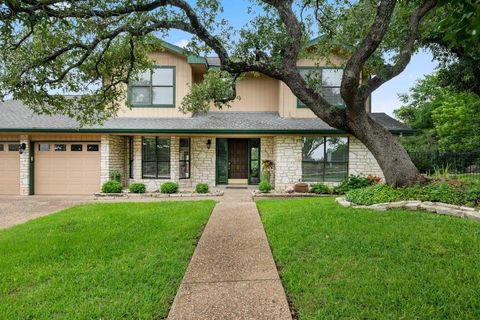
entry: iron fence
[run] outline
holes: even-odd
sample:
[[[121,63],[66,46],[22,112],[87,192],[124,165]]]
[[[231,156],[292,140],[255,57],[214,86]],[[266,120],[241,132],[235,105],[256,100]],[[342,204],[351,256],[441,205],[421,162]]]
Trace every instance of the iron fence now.
[[[425,151],[408,151],[410,157],[421,173],[430,174],[435,174],[435,172],[448,172],[449,175],[456,175],[475,176],[480,177],[480,152],[457,153],[451,152]]]

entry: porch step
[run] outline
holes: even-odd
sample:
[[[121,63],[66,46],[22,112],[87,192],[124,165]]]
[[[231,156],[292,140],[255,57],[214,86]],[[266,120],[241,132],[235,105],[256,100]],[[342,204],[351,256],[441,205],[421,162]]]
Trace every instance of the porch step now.
[[[228,185],[227,184],[226,189],[248,189],[248,186],[246,185]]]

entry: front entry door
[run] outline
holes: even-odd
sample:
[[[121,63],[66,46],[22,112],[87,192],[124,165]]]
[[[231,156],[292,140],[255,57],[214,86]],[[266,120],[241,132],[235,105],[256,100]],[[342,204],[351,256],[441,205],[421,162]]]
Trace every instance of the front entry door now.
[[[248,139],[229,139],[229,144],[228,148],[229,152],[229,179],[248,179]]]

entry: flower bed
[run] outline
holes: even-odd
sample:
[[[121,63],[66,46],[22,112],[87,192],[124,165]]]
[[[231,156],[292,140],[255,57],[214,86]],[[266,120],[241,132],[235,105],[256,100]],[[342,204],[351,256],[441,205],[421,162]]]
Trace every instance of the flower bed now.
[[[167,198],[190,197],[212,197],[223,196],[224,191],[220,190],[212,190],[207,193],[197,193],[193,191],[186,190],[182,190],[181,192],[175,193],[170,194],[157,192],[145,193],[134,193],[126,191],[119,193],[95,193],[94,195],[96,199],[100,198],[104,199],[105,198],[112,198],[112,199],[121,197],[129,199],[130,198],[134,199],[153,198]]]

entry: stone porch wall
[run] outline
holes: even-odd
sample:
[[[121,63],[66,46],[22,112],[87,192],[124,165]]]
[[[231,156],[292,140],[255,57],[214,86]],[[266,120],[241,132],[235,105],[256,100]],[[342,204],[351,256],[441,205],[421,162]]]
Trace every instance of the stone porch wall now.
[[[274,145],[273,146],[273,153],[275,165],[275,188],[277,191],[281,191],[301,180],[302,176],[302,138],[299,136],[278,136],[273,138]]]
[[[371,175],[377,176],[381,177],[384,182],[385,180],[384,175],[376,160],[369,150],[368,150],[364,144],[354,137],[349,137],[349,175],[357,175],[361,174],[366,176]]]
[[[20,195],[30,195],[30,156],[31,152],[30,147],[30,137],[27,135],[20,135],[20,146],[25,142],[26,148],[19,156],[20,165],[19,169],[20,181]]]
[[[128,152],[127,144],[127,140],[125,136],[102,135],[101,140],[101,170],[100,174],[101,184],[105,183],[106,181],[110,180],[110,176],[113,171],[116,170],[120,171],[122,182],[123,185],[127,185],[129,172],[128,171],[128,165],[125,160],[126,158],[126,152]]]

